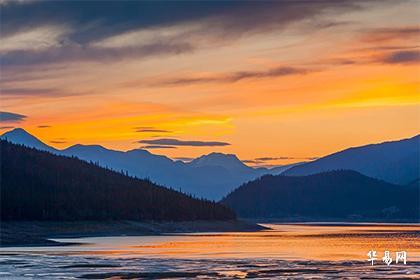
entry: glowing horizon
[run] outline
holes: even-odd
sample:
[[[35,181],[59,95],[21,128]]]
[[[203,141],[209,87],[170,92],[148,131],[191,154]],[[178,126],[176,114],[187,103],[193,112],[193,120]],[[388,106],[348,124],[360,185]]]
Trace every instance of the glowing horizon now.
[[[154,154],[163,154],[172,158],[195,157],[212,152],[235,154],[242,160],[271,157],[265,164],[280,165],[326,155],[351,147],[412,137],[420,132],[420,67],[418,3],[411,1],[385,2],[369,1],[351,1],[341,5],[331,1],[309,3],[305,2],[211,2],[156,4],[141,2],[98,4],[94,2],[74,5],[69,1],[57,6],[51,2],[6,2],[0,2],[2,10],[1,44],[0,111],[13,113],[1,116],[1,134],[13,127],[21,127],[48,144],[61,149],[75,144],[98,144],[110,149],[125,150],[145,147]],[[21,25],[18,17],[30,10],[35,12],[30,14],[31,26]]]

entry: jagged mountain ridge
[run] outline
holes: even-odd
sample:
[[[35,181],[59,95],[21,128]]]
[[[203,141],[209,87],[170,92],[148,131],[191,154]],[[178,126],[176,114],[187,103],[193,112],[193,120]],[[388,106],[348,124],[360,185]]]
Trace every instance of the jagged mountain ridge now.
[[[60,155],[70,156],[74,156],[86,161],[91,161],[97,163],[101,166],[113,169],[119,171],[124,171],[131,175],[141,178],[148,178],[154,182],[166,186],[171,187],[196,196],[216,200],[220,199],[239,185],[245,182],[256,178],[262,175],[270,173],[276,174],[283,171],[278,169],[252,168],[244,164],[234,155],[227,155],[219,153],[212,153],[202,156],[187,163],[180,161],[175,161],[165,156],[152,154],[148,151],[140,149],[136,149],[125,152],[121,151],[107,149],[99,145],[85,145],[77,144],[62,150],[58,150],[45,144],[41,141],[24,130],[19,128],[5,133],[0,137],[14,143],[21,144]],[[281,167],[285,169],[288,167]]]

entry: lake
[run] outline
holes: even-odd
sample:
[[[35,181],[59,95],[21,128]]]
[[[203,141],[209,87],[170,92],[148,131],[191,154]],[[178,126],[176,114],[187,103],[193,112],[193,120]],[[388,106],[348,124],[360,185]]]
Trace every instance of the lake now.
[[[0,278],[9,279],[140,279],[176,279],[194,278],[207,279],[237,279],[244,278],[263,279],[284,278],[309,279],[360,278],[412,278],[420,276],[420,225],[416,224],[263,224],[272,229],[256,232],[202,233],[150,236],[126,236],[53,239],[56,241],[80,243],[78,245],[47,247],[13,247],[1,248],[0,263]],[[407,264],[395,263],[396,252],[407,252]],[[388,266],[382,260],[385,251],[389,251],[393,262]],[[368,253],[374,249],[378,255],[373,265],[368,260]]]

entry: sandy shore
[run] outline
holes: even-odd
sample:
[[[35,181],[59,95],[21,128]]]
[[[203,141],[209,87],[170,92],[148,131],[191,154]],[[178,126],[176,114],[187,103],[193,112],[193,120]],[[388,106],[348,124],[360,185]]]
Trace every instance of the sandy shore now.
[[[265,228],[255,223],[238,220],[230,221],[205,221],[183,222],[147,222],[125,221],[109,221],[105,222],[91,221],[65,222],[0,222],[0,246],[45,246],[66,245],[64,244],[48,240],[48,238],[59,238],[67,237],[72,238],[98,236],[141,235],[159,235],[165,233],[180,233],[203,232],[257,231]]]

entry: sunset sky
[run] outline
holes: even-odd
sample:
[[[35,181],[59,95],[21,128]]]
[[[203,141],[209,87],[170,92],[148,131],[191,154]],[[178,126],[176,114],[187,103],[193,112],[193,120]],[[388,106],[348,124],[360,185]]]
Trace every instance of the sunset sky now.
[[[61,149],[74,144],[99,144],[112,149],[125,150],[140,148],[175,158],[194,157],[214,151],[234,154],[251,164],[271,165],[302,161],[321,156],[352,146],[411,137],[420,132],[420,1],[345,1],[195,2],[149,2],[5,1],[0,2],[1,34],[0,46],[1,66],[0,80],[1,98],[0,103],[1,133],[20,126],[50,145]]]

